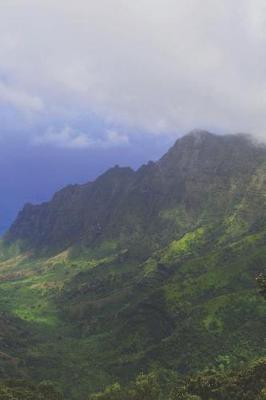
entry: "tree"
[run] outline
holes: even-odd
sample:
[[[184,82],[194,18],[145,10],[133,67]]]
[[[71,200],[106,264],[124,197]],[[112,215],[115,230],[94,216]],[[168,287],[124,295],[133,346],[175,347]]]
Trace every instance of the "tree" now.
[[[256,281],[259,289],[259,293],[265,298],[266,298],[266,274],[264,273],[259,273],[256,278]]]

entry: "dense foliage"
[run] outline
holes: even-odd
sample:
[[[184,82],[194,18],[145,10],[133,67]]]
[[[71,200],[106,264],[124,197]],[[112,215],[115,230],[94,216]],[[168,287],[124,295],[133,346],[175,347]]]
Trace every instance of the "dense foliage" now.
[[[69,187],[55,195],[52,201],[39,206],[26,206],[2,242],[0,252],[0,379],[24,382],[25,377],[38,385],[26,390],[42,396],[38,382],[50,381],[62,390],[66,399],[82,400],[106,387],[105,391],[92,396],[92,399],[236,400],[262,400],[265,395],[262,382],[265,372],[265,299],[266,230],[265,207],[266,179],[266,150],[252,145],[242,136],[220,138],[204,133],[198,136],[190,135],[180,140],[158,163],[151,163],[136,172],[115,167],[91,184]],[[3,388],[11,400],[16,389],[5,383]]]
[[[259,287],[259,291],[266,299],[266,275],[262,273],[261,273],[257,276],[256,280],[257,278],[257,283]]]
[[[3,400],[63,400],[62,395],[57,391],[54,388],[50,383],[46,382],[40,383],[39,385],[35,385],[27,381],[22,380],[18,381],[13,381],[9,380],[9,381],[0,382],[0,399]]]
[[[222,370],[207,370],[198,374],[188,377],[184,381],[173,376],[160,373],[151,373],[147,375],[142,374],[138,376],[133,384],[126,387],[123,387],[117,383],[105,389],[105,391],[90,396],[90,400],[158,400],[162,399],[173,400],[266,400],[266,359],[261,359],[241,369],[241,370],[226,372]]]

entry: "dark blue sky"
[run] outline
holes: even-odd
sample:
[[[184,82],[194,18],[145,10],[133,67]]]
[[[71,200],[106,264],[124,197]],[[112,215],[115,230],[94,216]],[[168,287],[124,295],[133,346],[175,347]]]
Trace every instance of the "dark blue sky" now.
[[[68,184],[73,183],[82,183],[94,179],[108,168],[118,164],[122,166],[128,165],[135,168],[151,159],[155,160],[161,156],[168,148],[173,141],[168,138],[160,139],[153,136],[136,137],[135,142],[123,147],[118,146],[109,148],[83,149],[69,149],[53,147],[39,146],[33,146],[23,141],[2,141],[0,151],[0,177],[1,187],[0,210],[0,232],[3,233],[14,219],[17,213],[26,202],[38,203],[49,199],[55,191]]]

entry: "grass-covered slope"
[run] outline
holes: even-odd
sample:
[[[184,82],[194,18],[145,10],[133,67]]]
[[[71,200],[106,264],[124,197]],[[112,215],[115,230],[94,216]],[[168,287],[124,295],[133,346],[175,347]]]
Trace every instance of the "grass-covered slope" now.
[[[96,391],[113,382],[131,380],[139,372],[162,368],[186,375],[207,368],[234,368],[264,354],[266,302],[256,288],[255,278],[266,261],[265,240],[265,231],[244,237],[234,242],[219,244],[220,236],[212,231],[213,242],[209,242],[210,231],[206,234],[202,228],[186,235],[180,241],[174,241],[141,264],[134,264],[126,252],[114,253],[109,249],[100,248],[88,258],[70,258],[66,253],[50,259],[26,260],[16,261],[13,266],[7,266],[9,276],[0,285],[1,308],[8,315],[13,315],[12,331],[4,333],[2,368],[6,379],[10,370],[11,357],[16,360],[18,374],[37,381],[50,380],[59,385],[70,398],[85,398],[88,392]],[[1,266],[2,277],[6,274],[5,261]],[[22,333],[13,329],[18,322]],[[7,348],[4,342],[12,339],[11,345]],[[22,271],[20,276],[11,276],[18,271]]]
[[[26,206],[2,242],[0,268],[0,325],[6,327],[0,331],[0,379],[13,378],[32,379],[37,382],[50,381],[61,388],[69,399],[86,399],[89,394],[117,381],[126,383],[142,372],[166,371],[180,379],[207,369],[228,373],[232,369],[242,367],[265,353],[265,326],[266,304],[256,285],[256,278],[266,267],[266,226],[265,222],[266,186],[266,156],[265,149],[254,146],[244,137],[218,137],[205,133],[192,134],[182,139],[157,163],[149,164],[136,172],[115,168],[91,184],[69,188],[56,195],[52,202],[37,206]]]

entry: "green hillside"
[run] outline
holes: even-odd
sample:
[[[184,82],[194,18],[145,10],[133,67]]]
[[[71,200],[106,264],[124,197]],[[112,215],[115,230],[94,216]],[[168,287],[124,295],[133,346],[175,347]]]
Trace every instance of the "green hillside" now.
[[[15,379],[32,380],[36,385],[48,381],[63,392],[66,399],[88,399],[90,394],[99,391],[98,399],[155,399],[168,397],[172,399],[235,400],[243,398],[244,386],[253,386],[254,396],[246,399],[263,400],[263,386],[258,379],[257,371],[265,371],[265,361],[257,361],[265,355],[265,326],[266,304],[255,278],[266,270],[266,147],[254,145],[247,136],[216,136],[206,132],[193,132],[178,141],[160,161],[145,165],[135,172],[130,169],[114,167],[92,183],[68,187],[57,193],[51,201],[37,206],[27,204],[1,242],[0,278],[0,380]],[[228,385],[224,397],[206,390],[211,370],[219,387]],[[151,376],[160,377],[151,386],[158,391],[141,395],[135,391]],[[103,389],[117,381],[122,387],[114,389]],[[241,392],[229,391],[240,380]],[[245,379],[243,373],[254,378]]]

